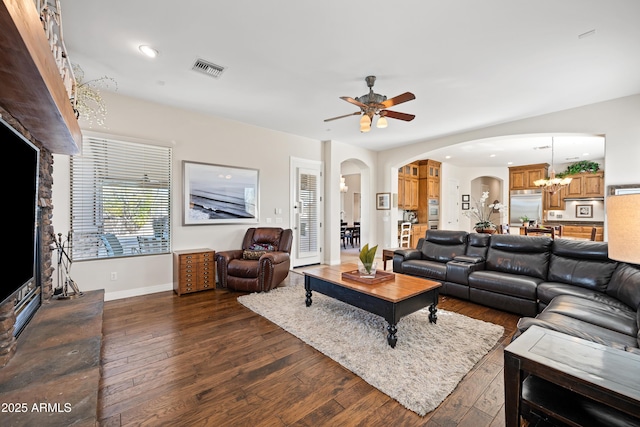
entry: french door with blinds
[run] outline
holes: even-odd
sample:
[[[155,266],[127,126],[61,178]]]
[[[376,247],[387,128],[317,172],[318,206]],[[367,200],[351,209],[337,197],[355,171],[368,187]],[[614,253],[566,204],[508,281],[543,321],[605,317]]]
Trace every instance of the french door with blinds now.
[[[322,263],[321,231],[322,225],[321,212],[322,191],[321,178],[321,164],[317,162],[312,162],[301,160],[293,160],[291,165],[295,175],[295,185],[293,191],[293,207],[292,212],[294,239],[292,251],[293,259],[293,267]]]

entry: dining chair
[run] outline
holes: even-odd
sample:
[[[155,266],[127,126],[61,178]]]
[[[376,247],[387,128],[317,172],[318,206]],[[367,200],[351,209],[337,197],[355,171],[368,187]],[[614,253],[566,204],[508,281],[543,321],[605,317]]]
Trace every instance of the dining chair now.
[[[558,225],[553,227],[555,230],[555,236],[561,238],[563,235],[563,227],[562,225]]]
[[[351,233],[348,231],[348,227],[346,222],[341,222],[341,227],[340,236],[342,245],[345,250],[347,242],[351,242]]]
[[[555,228],[551,227],[551,228],[529,227],[525,227],[525,235],[529,235],[538,236],[549,235],[553,240],[555,237]]]
[[[410,248],[410,243],[411,227],[413,225],[409,222],[402,222],[401,225],[400,238],[399,247],[404,248]]]
[[[351,243],[352,247],[356,247],[356,241],[358,246],[360,245],[360,222],[356,221],[352,230],[351,231]]]

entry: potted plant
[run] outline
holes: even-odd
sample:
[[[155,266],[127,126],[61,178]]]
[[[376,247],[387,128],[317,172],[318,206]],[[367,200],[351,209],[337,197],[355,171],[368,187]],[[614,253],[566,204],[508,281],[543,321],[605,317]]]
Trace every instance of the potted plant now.
[[[555,176],[562,178],[568,175],[573,175],[587,172],[592,173],[596,173],[600,169],[600,165],[596,162],[584,160],[585,161],[580,161],[569,165],[565,171],[561,173]]]
[[[474,228],[477,233],[488,233],[492,234],[496,232],[496,226],[493,220],[493,213],[501,213],[506,209],[505,205],[495,202],[488,205],[486,202],[489,196],[489,191],[483,192],[482,196],[479,200],[475,201],[475,206],[471,207],[469,210],[463,211],[463,214],[468,217],[475,220]]]
[[[361,277],[370,278],[374,278],[376,273],[376,267],[375,256],[378,246],[379,245],[369,248],[368,244],[365,244],[360,253],[359,258],[359,264],[358,269]]]
[[[519,216],[519,220],[523,223],[522,224],[524,227],[527,223],[528,224],[529,219],[528,216],[524,215],[520,217]]]

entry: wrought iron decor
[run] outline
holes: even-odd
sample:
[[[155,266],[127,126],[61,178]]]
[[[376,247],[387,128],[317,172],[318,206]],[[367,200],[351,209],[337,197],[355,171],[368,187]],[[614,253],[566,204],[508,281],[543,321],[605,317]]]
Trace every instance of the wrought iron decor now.
[[[183,200],[183,225],[199,225],[241,223],[257,223],[259,219],[258,211],[259,203],[259,170],[254,169],[212,164],[183,161],[183,181],[184,185]]]

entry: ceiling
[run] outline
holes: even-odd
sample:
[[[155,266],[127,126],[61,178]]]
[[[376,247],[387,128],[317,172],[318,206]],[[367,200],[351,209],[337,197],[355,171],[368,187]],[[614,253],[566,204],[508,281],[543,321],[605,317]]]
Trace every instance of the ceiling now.
[[[61,0],[65,43],[71,60],[84,68],[85,81],[105,76],[115,79],[119,93],[318,140],[334,140],[374,150],[383,150],[460,132],[640,93],[640,24],[640,1],[636,0],[457,0],[453,1],[409,0],[394,3],[375,0],[328,0],[313,3],[296,0],[257,0],[213,1],[113,0],[109,1]],[[326,123],[324,119],[359,111],[339,96],[357,97],[368,93],[365,76],[377,75],[374,91],[390,98],[410,90],[417,98],[389,109],[417,115],[411,123],[389,119],[389,127],[360,134],[357,115]],[[226,67],[218,79],[191,70],[198,58]],[[492,151],[477,143],[457,152],[472,159]],[[154,60],[142,55],[137,48],[144,43],[160,51]],[[508,161],[504,146],[500,165]],[[529,144],[550,145],[537,139]],[[550,149],[543,160],[550,162]],[[499,140],[482,143],[498,145]]]

